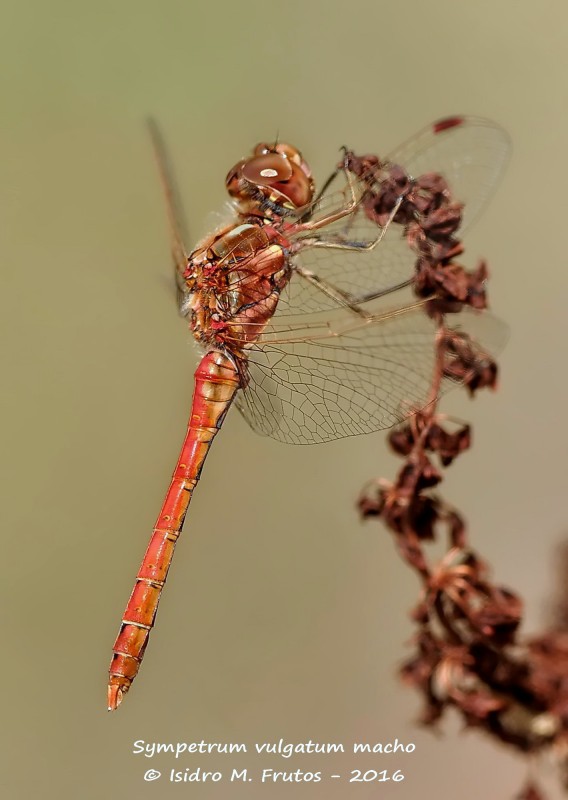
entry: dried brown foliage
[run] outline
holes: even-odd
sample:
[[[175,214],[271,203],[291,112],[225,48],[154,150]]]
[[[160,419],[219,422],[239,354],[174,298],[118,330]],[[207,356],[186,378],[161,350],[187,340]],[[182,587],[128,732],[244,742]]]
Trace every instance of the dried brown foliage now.
[[[398,204],[394,222],[403,225],[409,246],[417,253],[414,289],[419,298],[430,298],[425,311],[437,321],[436,363],[432,378],[430,403],[389,435],[389,444],[405,460],[394,482],[378,479],[367,486],[358,503],[363,517],[379,517],[393,535],[401,557],[418,574],[422,587],[419,600],[410,614],[416,626],[413,655],[401,667],[402,680],[419,691],[425,701],[420,721],[428,727],[437,724],[449,708],[455,708],[468,728],[476,728],[522,753],[533,754],[551,750],[567,774],[568,754],[568,603],[561,603],[557,610],[558,625],[540,636],[527,639],[518,637],[524,607],[519,595],[493,581],[488,564],[472,548],[465,518],[438,494],[446,470],[471,444],[470,425],[449,425],[446,417],[438,412],[438,399],[443,378],[459,381],[471,395],[483,388],[495,388],[498,365],[471,338],[450,329],[445,319],[467,305],[480,310],[486,307],[487,265],[483,262],[471,272],[454,260],[464,251],[456,235],[461,219],[462,207],[454,201],[443,177],[431,173],[412,181],[400,166],[381,163],[375,156],[360,157],[347,153],[349,168],[367,182],[368,190],[363,202],[369,218],[383,225]],[[430,563],[424,546],[444,535],[448,550],[438,563]],[[539,800],[545,797],[531,780],[517,798],[521,800]]]

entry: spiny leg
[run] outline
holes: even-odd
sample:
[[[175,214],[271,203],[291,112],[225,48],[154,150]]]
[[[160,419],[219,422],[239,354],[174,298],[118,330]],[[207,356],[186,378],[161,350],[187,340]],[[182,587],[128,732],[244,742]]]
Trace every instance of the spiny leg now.
[[[357,296],[343,290],[336,286],[331,282],[322,278],[314,272],[296,264],[294,271],[329,297],[335,300],[340,305],[348,308],[360,317],[367,318],[371,316],[363,309],[359,307],[363,304],[407,287],[412,283],[412,278],[388,288]],[[379,234],[374,240],[367,242],[352,242],[319,238],[306,238],[300,240],[299,254],[305,248],[320,248],[367,253],[373,251],[380,243],[384,237],[402,201],[400,197],[391,212],[384,226],[380,228]]]

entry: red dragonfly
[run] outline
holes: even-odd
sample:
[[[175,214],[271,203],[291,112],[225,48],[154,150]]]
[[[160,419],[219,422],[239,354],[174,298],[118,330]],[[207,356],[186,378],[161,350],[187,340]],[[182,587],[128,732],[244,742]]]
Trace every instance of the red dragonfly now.
[[[109,711],[117,708],[138,672],[187,509],[209,448],[231,404],[235,404],[254,430],[287,443],[315,443],[389,427],[427,405],[434,357],[435,324],[422,308],[425,301],[403,295],[412,284],[416,257],[397,223],[403,197],[418,176],[432,172],[445,177],[455,197],[464,205],[462,230],[471,223],[491,195],[508,159],[509,139],[502,129],[488,121],[471,117],[452,117],[431,125],[387,157],[373,160],[374,191],[390,179],[390,201],[379,223],[365,212],[370,185],[368,172],[354,170],[349,152],[317,196],[308,164],[297,148],[281,142],[257,145],[251,156],[238,162],[227,175],[226,186],[232,199],[231,218],[188,253],[183,240],[180,216],[163,143],[154,123],[150,128],[167,202],[179,307],[203,353],[195,374],[194,396],[185,440],[114,644],[108,690]],[[496,344],[501,336],[500,323],[485,313],[477,317]],[[392,194],[393,165],[404,165],[406,178],[393,185],[406,188]],[[403,298],[386,309],[384,302],[394,296]]]

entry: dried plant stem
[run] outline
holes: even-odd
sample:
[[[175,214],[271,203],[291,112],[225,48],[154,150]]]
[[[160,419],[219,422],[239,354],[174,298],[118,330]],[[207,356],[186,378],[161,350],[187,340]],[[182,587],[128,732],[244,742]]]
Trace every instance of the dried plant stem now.
[[[414,290],[418,296],[427,298],[426,311],[436,322],[434,362],[430,389],[423,409],[390,433],[389,444],[405,461],[393,484],[381,479],[367,484],[358,505],[364,517],[379,517],[392,533],[401,558],[418,574],[423,589],[411,616],[417,627],[414,639],[416,654],[401,667],[402,680],[420,690],[424,698],[423,725],[435,725],[449,707],[459,711],[467,727],[473,727],[533,758],[546,750],[552,750],[568,776],[568,603],[563,604],[563,627],[523,641],[517,637],[522,617],[522,601],[514,592],[492,583],[486,563],[470,548],[465,519],[431,490],[443,481],[443,471],[471,444],[471,428],[465,424],[452,431],[441,425],[449,420],[438,411],[440,393],[448,380],[460,382],[472,395],[479,389],[496,386],[497,364],[481,345],[446,322],[465,306],[485,309],[487,270],[484,261],[471,273],[453,260],[464,251],[455,234],[461,220],[462,207],[454,201],[449,188],[441,176],[432,174],[410,179],[398,165],[383,164],[375,156],[346,155],[350,169],[367,182],[368,190],[363,202],[368,218],[381,225],[397,203],[395,222],[403,225],[408,244],[417,254]],[[429,565],[424,544],[436,540],[443,530],[448,538],[448,551],[436,565]],[[544,797],[532,774],[518,800],[538,800]]]

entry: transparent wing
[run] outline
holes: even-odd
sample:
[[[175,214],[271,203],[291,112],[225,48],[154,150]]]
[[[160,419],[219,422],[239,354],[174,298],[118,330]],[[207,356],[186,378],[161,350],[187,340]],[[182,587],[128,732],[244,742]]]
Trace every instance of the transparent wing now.
[[[388,161],[402,166],[415,178],[426,173],[435,172],[445,177],[457,201],[465,204],[463,221],[460,231],[465,231],[477,218],[493,194],[507,165],[511,151],[511,142],[507,133],[497,124],[489,120],[472,116],[455,116],[440,120],[428,126],[389,154]]]
[[[188,253],[184,243],[187,239],[184,220],[185,218],[178,189],[174,179],[165,143],[157,122],[149,117],[147,124],[153,147],[166,206],[170,237],[170,246],[173,262],[177,293],[178,306],[184,314],[185,286],[183,275],[187,265]]]
[[[387,294],[412,278],[417,255],[407,245],[402,227],[393,223],[382,228],[370,221],[359,205],[348,219],[341,223],[335,223],[318,236],[308,238],[297,255],[293,256],[294,273],[282,295],[278,315],[336,310],[343,303],[331,294],[317,289],[315,283],[305,277],[306,273],[321,284],[325,284],[358,305],[365,302],[367,297],[382,293]]]
[[[348,317],[331,324],[314,323],[312,329],[289,335],[287,339],[265,342],[250,349],[246,371],[247,385],[237,396],[236,405],[252,428],[259,433],[287,443],[310,444],[388,428],[424,407],[428,402],[434,366],[435,350],[435,326],[420,307],[387,315],[376,323],[354,325]],[[472,322],[481,353],[494,354],[505,344],[507,333],[506,325],[488,314],[467,313],[463,310],[453,327],[467,331]],[[446,381],[443,389],[457,385]]]
[[[312,273],[321,281],[354,298],[355,302],[365,302],[365,297],[391,291],[412,278],[416,255],[408,246],[401,226],[393,223],[384,230],[368,219],[360,204],[350,216],[329,226],[316,236],[306,238],[302,249],[294,259],[299,268],[283,294],[278,314],[329,311],[338,307],[338,300],[318,290],[301,275],[302,271]],[[433,171],[445,177],[456,200],[465,204],[461,234],[475,220],[493,193],[507,164],[510,152],[509,136],[495,123],[475,117],[452,117],[430,125],[389,155],[388,162],[401,165],[414,178]],[[342,196],[348,196],[344,187],[343,192],[325,193],[314,210],[314,215],[322,215],[334,209]],[[365,189],[355,180],[356,195],[361,196]],[[329,186],[334,187],[342,179],[341,172]]]

